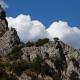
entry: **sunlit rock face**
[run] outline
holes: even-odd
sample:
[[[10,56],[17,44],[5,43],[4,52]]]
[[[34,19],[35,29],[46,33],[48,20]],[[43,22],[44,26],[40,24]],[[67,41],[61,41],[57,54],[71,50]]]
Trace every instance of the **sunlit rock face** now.
[[[56,74],[58,74],[60,76],[61,80],[71,80],[72,76],[75,74],[77,75],[77,79],[79,79],[80,75],[80,70],[79,72],[80,66],[79,68],[80,64],[80,51],[71,47],[66,44],[65,44],[61,41],[59,41],[59,42],[61,46],[61,48],[56,48],[56,42],[52,41],[49,41],[48,43],[41,45],[37,47],[36,45],[22,48],[23,53],[22,58],[23,59],[27,61],[29,61],[30,58],[30,61],[33,61],[37,56],[38,55],[42,57],[44,61],[47,65],[44,67],[47,68],[46,66],[48,65],[49,66],[47,70],[50,69],[48,70],[52,69],[50,70],[54,71],[53,75]],[[58,69],[62,70],[61,71],[60,73]],[[60,62],[55,62],[58,60]],[[61,69],[59,68],[60,66],[61,68]],[[52,74],[51,71],[50,73]],[[29,58],[28,56],[29,54]],[[63,76],[65,77],[62,77]]]
[[[19,38],[15,29],[9,30],[5,30],[3,29],[2,32],[4,30],[3,35],[0,37],[0,55],[4,55],[10,53],[15,45],[18,43],[20,43],[20,42]]]

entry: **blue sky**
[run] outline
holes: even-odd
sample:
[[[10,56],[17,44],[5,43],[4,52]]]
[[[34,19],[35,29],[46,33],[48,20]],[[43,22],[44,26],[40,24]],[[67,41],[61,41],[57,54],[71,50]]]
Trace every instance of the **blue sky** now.
[[[39,39],[48,38],[51,40],[53,40],[54,37],[57,37],[62,41],[67,44],[75,48],[80,48],[80,0],[0,0],[0,4],[1,4],[3,8],[6,8],[7,17],[8,25],[9,28],[13,27],[14,28],[15,28],[21,41],[25,43],[28,41],[34,41]],[[6,6],[7,7],[8,4],[8,8],[7,9]],[[28,16],[29,15],[31,16]]]
[[[40,20],[44,25],[48,27],[52,22],[60,20],[65,21],[67,21],[68,22],[70,26],[78,26],[79,28],[80,24],[80,0],[5,0],[6,4],[7,3],[9,7],[10,8],[6,9],[8,17],[9,16],[16,17],[17,15],[22,14],[29,14],[31,16],[32,20]]]

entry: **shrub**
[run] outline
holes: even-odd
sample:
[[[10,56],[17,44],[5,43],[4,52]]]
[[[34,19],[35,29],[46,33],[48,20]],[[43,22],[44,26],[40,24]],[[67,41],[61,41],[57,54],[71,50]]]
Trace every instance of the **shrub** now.
[[[55,42],[59,40],[58,36],[57,38],[56,36],[54,39]]]
[[[17,75],[10,74],[8,80],[18,80],[16,76]]]
[[[57,57],[53,59],[52,60],[52,61],[55,65],[57,70],[61,70],[59,71],[64,70],[64,64],[61,58],[57,58]]]
[[[26,44],[27,48],[28,47],[34,46],[34,45],[38,47],[39,46],[41,46],[49,42],[49,39],[47,38],[43,38],[45,39],[39,39],[39,40],[35,42],[30,42],[29,40]]]
[[[6,73],[5,72],[5,65],[2,63],[0,63],[0,80],[8,80],[8,77]]]
[[[34,43],[29,41],[29,42],[26,43],[26,46],[29,47],[34,46]]]
[[[13,65],[12,63],[10,67],[11,69],[11,70],[19,76],[20,74],[21,76],[21,73],[25,70],[29,68],[29,63],[23,60],[22,60],[18,62],[13,62]]]
[[[53,76],[53,80],[62,80],[60,76],[58,75],[60,74],[54,74]]]
[[[37,46],[41,46],[49,42],[49,39],[47,38],[43,39],[39,39],[35,44]]]
[[[22,52],[20,47],[14,47],[11,53],[9,53],[7,57],[11,60],[15,60],[21,58],[21,55],[24,53]]]
[[[80,80],[78,77],[80,76],[74,71],[72,71],[70,76],[69,79],[72,80]]]
[[[37,55],[37,57],[32,61],[30,66],[31,70],[36,71],[34,72],[40,73],[41,71],[41,64],[43,61],[42,57]]]
[[[41,57],[39,56],[37,56],[32,62],[28,62],[24,60],[21,60],[17,62],[13,62],[10,66],[10,69],[15,73],[18,75],[21,75],[22,72],[28,69],[33,70],[31,71],[37,72],[37,73],[41,71],[41,62],[43,61]]]
[[[5,69],[5,65],[1,62],[0,63],[0,71],[4,69]]]

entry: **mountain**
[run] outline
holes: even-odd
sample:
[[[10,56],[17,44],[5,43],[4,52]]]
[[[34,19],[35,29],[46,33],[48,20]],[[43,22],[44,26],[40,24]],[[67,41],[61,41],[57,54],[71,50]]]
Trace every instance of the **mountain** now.
[[[76,49],[73,48],[59,40],[58,38],[54,38],[54,41],[50,41],[50,40],[46,38],[44,39],[39,39],[38,41],[32,42],[28,42],[25,44],[21,42],[19,38],[15,29],[13,28],[6,30],[2,24],[1,22],[0,24],[0,80],[80,80],[80,50]]]

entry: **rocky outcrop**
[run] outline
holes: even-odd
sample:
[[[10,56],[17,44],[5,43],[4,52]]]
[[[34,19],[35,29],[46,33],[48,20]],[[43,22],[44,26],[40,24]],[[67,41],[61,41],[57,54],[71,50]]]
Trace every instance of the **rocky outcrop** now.
[[[7,30],[1,38],[0,36],[0,55],[4,55],[4,56],[12,51],[13,47],[21,42],[20,41],[20,40],[15,29],[11,29],[13,30]]]
[[[61,80],[72,80],[70,79],[71,75],[71,73],[72,75],[74,71],[78,76],[77,80],[80,79],[79,76],[80,78],[80,53],[77,49],[73,49],[73,48],[67,45],[60,41],[59,42],[61,46],[61,48],[56,47],[56,43],[52,41],[49,42],[41,46],[37,47],[36,46],[26,47],[22,48],[23,53],[22,58],[23,59],[29,61],[30,58],[30,61],[32,61],[38,56],[36,55],[40,55],[43,59],[46,64],[48,64],[48,66],[52,68],[55,72],[56,75],[56,73],[60,76]],[[29,57],[28,56],[29,54]]]

